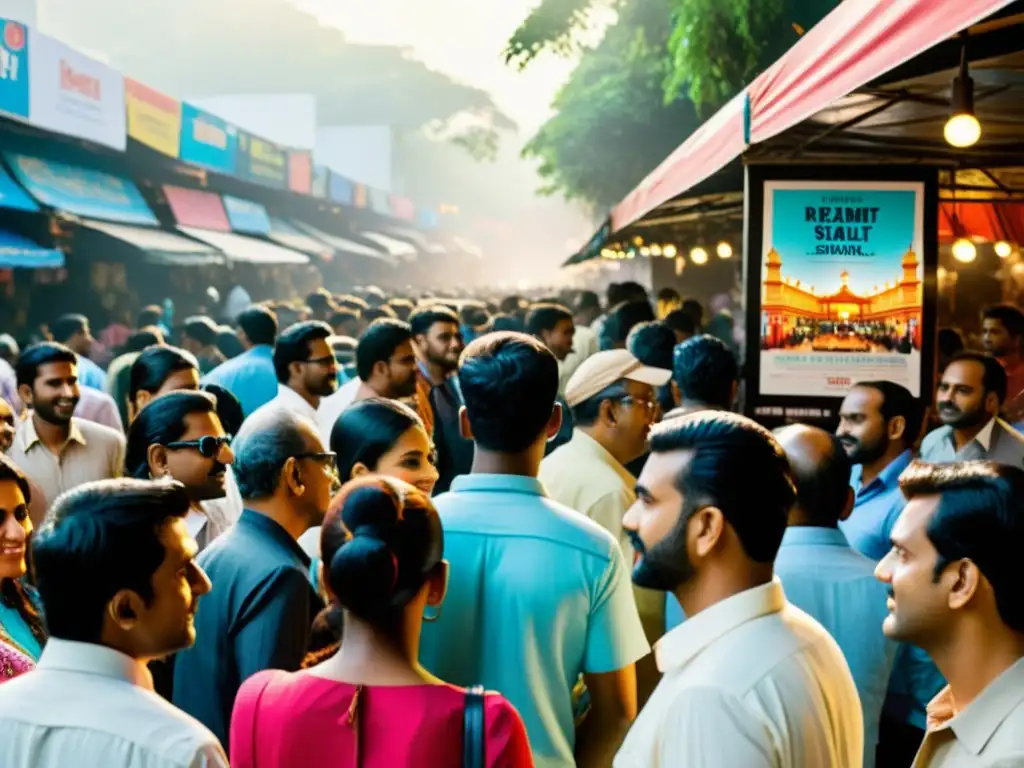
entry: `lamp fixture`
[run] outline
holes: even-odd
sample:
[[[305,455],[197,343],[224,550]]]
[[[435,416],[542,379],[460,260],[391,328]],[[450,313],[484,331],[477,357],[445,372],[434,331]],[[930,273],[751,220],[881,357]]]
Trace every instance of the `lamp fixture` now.
[[[668,244],[663,247],[662,252],[665,258],[675,258],[678,252],[676,246],[672,244]]]
[[[733,256],[733,251],[732,247],[728,242],[723,240],[717,244],[716,251],[717,254],[720,259],[727,260]]]
[[[697,246],[690,251],[690,260],[696,265],[701,265],[706,264],[708,260],[708,256],[707,252],[703,247]]]
[[[961,236],[954,241],[952,245],[952,255],[958,261],[964,263],[969,263],[975,261],[977,253],[975,245],[968,238]]]
[[[981,136],[982,131],[980,123],[975,115],[974,104],[974,83],[968,72],[966,33],[961,52],[961,60],[958,74],[954,79],[952,85],[951,114],[944,127],[944,137],[948,144],[957,148],[967,148],[977,143]]]
[[[997,256],[1002,259],[1008,258],[1012,252],[1012,247],[1009,242],[1003,241],[999,241],[994,244],[994,249]]]

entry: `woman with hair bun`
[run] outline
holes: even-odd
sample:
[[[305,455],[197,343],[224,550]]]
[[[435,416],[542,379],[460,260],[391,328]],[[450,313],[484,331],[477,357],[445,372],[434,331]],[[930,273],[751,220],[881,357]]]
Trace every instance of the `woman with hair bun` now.
[[[421,621],[436,619],[440,612],[448,577],[441,523],[426,493],[392,477],[370,476],[349,482],[332,504],[322,526],[321,550],[324,558],[324,582],[330,596],[344,613],[344,642],[334,655],[314,667],[295,673],[269,670],[255,674],[240,687],[232,715],[230,752],[233,768],[395,768],[399,766],[453,767],[463,766],[464,721],[468,692],[438,680],[418,664]],[[533,765],[524,725],[511,703],[495,692],[483,696],[483,766],[514,768]]]

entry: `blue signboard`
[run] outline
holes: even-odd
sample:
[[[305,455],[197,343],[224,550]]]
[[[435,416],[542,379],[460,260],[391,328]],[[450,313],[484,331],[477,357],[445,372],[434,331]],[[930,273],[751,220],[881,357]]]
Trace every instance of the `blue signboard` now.
[[[224,195],[223,200],[226,212],[232,228],[237,232],[250,234],[267,235],[271,232],[271,223],[266,210],[261,204],[251,201]]]
[[[64,255],[60,250],[42,247],[22,236],[0,229],[0,268],[56,268],[63,267],[65,262]]]
[[[41,209],[22,188],[4,171],[0,168],[0,207],[25,211],[37,212]]]
[[[438,226],[438,214],[436,210],[432,208],[417,208],[417,220],[420,226],[426,229],[436,229]]]
[[[238,142],[237,129],[227,122],[186,102],[182,102],[182,125],[180,149],[180,159],[226,174],[234,174],[236,170]]]
[[[353,183],[344,177],[332,171],[329,176],[329,196],[331,200],[343,205],[350,206],[354,205],[354,199],[355,187]]]
[[[0,113],[4,113],[25,119],[29,117],[29,81],[28,30],[26,26],[11,20],[0,18]]]
[[[27,155],[8,153],[6,158],[17,179],[36,200],[48,206],[81,216],[125,223],[155,226],[159,223],[135,185],[129,180],[91,169]]]

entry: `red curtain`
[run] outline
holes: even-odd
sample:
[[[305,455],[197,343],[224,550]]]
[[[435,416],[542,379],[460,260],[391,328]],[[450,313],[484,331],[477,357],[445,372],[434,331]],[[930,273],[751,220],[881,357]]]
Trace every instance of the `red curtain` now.
[[[1005,241],[1024,246],[1024,203],[976,202],[941,202],[940,206],[939,225],[939,238],[941,242],[949,242],[961,235],[980,238],[989,242]],[[954,215],[958,219],[962,231],[955,233],[953,222]]]

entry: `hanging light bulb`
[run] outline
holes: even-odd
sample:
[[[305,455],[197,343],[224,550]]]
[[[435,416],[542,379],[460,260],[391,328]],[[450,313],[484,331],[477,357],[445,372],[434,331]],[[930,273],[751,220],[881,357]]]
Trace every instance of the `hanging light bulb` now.
[[[997,256],[1002,259],[1008,258],[1012,252],[1012,246],[1007,241],[999,241],[994,244],[994,249]]]
[[[662,256],[662,247],[658,244],[652,244],[649,249],[650,251],[650,255],[654,257]]]
[[[663,255],[667,258],[672,258],[676,257],[678,251],[675,245],[671,244],[667,244],[662,248]]]
[[[952,147],[967,148],[977,143],[981,136],[982,131],[980,123],[974,113],[974,83],[968,72],[966,41],[966,37],[961,52],[961,60],[959,72],[952,85],[951,114],[944,127],[944,138]]]
[[[647,246],[642,246],[639,250],[640,255],[644,257],[649,257],[651,254],[651,249]]]
[[[960,237],[953,242],[952,249],[952,254],[955,259],[963,263],[969,263],[974,261],[976,257],[976,247],[967,237]]]
[[[725,260],[731,258],[733,255],[733,251],[732,247],[728,242],[723,240],[717,244],[716,251],[719,258]]]
[[[699,246],[693,248],[690,252],[690,260],[697,265],[707,264],[708,258],[707,250]]]

